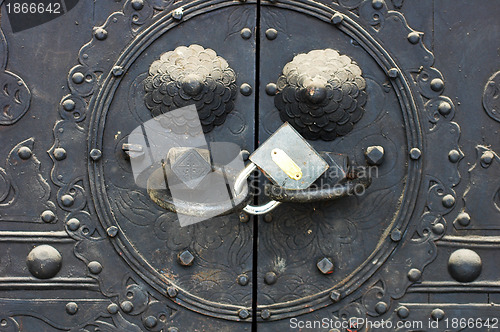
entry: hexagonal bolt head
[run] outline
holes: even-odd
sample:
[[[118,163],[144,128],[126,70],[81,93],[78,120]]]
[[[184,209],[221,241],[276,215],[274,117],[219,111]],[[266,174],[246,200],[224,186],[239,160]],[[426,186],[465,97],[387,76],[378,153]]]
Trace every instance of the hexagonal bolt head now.
[[[190,266],[193,264],[194,260],[195,257],[187,250],[184,251],[178,254],[178,261],[180,265],[185,266]]]
[[[365,156],[366,160],[369,165],[381,165],[384,159],[384,148],[381,146],[371,146],[367,148],[365,152]]]
[[[330,274],[333,273],[334,267],[334,265],[330,259],[325,257],[326,258],[321,259],[317,264],[317,266],[320,272],[326,275],[326,274]]]
[[[341,293],[335,290],[330,293],[330,299],[335,303],[337,303],[341,298]]]

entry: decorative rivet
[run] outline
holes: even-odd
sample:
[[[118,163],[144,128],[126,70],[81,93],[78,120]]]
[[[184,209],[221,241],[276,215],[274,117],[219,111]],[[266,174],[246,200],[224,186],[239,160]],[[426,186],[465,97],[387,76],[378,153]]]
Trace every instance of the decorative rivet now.
[[[330,19],[333,24],[337,25],[341,24],[344,18],[344,16],[343,15],[339,13],[335,13]]]
[[[102,266],[99,262],[95,261],[93,261],[89,263],[88,266],[89,271],[93,274],[100,274],[98,273],[102,272]]]
[[[273,218],[273,217],[271,213],[267,213],[266,215],[265,213],[264,220],[264,221],[268,223],[272,222]]]
[[[120,77],[124,72],[123,67],[119,66],[114,66],[112,70],[112,72],[113,76],[118,77]]]
[[[131,3],[133,9],[138,11],[142,9],[144,7],[144,3],[143,0],[132,0]]]
[[[75,106],[75,102],[69,98],[62,103],[63,108],[67,111],[71,111],[74,110]]]
[[[183,8],[178,8],[176,9],[172,12],[172,16],[174,19],[179,21],[180,20],[183,18]]]
[[[326,274],[324,275],[333,273],[334,268],[334,264],[332,262],[329,258],[326,257],[322,259],[317,263],[317,267],[321,273]]]
[[[245,223],[249,221],[250,217],[249,216],[246,212],[243,211],[239,213],[239,218],[240,222],[241,222]]]
[[[277,277],[276,273],[272,272],[267,272],[264,277],[264,280],[266,284],[271,285],[277,282]]]
[[[413,269],[410,269],[407,275],[409,280],[413,282],[417,282],[421,278],[422,274],[420,270],[415,268],[411,268]]]
[[[460,249],[453,252],[450,256],[448,262],[448,270],[451,276],[456,280],[460,282],[470,282],[475,280],[480,275],[482,268],[482,261],[479,255],[475,251],[468,249]]]
[[[439,104],[438,109],[439,113],[445,116],[446,115],[447,115],[451,112],[452,108],[450,104],[451,103],[449,103],[445,101],[441,101]]]
[[[404,319],[408,317],[409,315],[409,310],[408,308],[404,306],[400,306],[397,310],[397,314],[399,318]]]
[[[241,37],[246,40],[250,38],[251,38],[252,34],[252,30],[248,28],[243,28],[240,33]]]
[[[75,218],[72,218],[67,221],[67,226],[69,230],[74,231],[78,230],[80,226],[80,222],[79,220]]]
[[[268,40],[272,40],[276,39],[278,34],[277,30],[273,28],[268,28],[265,33]]]
[[[397,68],[392,68],[388,70],[387,74],[390,78],[394,78],[393,79],[398,77],[399,71]]]
[[[457,217],[457,222],[462,226],[468,226],[470,223],[470,215],[466,212],[461,212]]]
[[[369,165],[381,165],[383,161],[384,157],[384,148],[381,146],[371,146],[366,148],[365,156],[366,160]]]
[[[168,287],[167,290],[167,295],[171,298],[175,298],[178,294],[178,290],[174,287]]]
[[[437,92],[441,91],[444,87],[444,83],[442,79],[438,78],[435,78],[431,80],[430,85],[432,90]]]
[[[66,158],[67,154],[65,149],[63,148],[56,148],[53,152],[54,158],[59,161],[64,160]]]
[[[115,226],[111,226],[107,228],[107,232],[108,236],[113,238],[114,237],[118,234],[118,228]]]
[[[384,1],[382,0],[372,0],[372,7],[377,10],[378,10],[382,9],[384,5]]]
[[[400,230],[398,229],[394,229],[391,233],[391,235],[390,236],[393,241],[397,242],[401,240],[402,236],[402,234]]]
[[[54,212],[50,210],[46,210],[42,212],[41,217],[42,221],[43,221],[47,223],[53,222],[56,218],[56,216]]]
[[[126,313],[128,313],[132,311],[134,306],[133,307],[133,303],[127,300],[120,303],[120,306],[122,310]]]
[[[269,319],[271,316],[271,314],[269,310],[267,309],[263,309],[265,310],[262,310],[261,314],[261,318],[265,320]]]
[[[412,44],[416,44],[420,41],[420,37],[419,33],[415,32],[410,32],[407,37],[409,42]]]
[[[481,162],[486,165],[489,165],[493,161],[494,155],[491,151],[485,151],[481,156]]]
[[[72,75],[72,81],[77,84],[79,84],[83,83],[84,79],[85,78],[83,74],[79,72],[77,72]]]
[[[74,203],[74,199],[72,195],[66,194],[61,197],[61,202],[63,206],[68,207],[72,206]]]
[[[144,319],[144,323],[145,327],[149,328],[154,328],[157,324],[157,318],[153,316],[148,316]]]
[[[238,312],[238,316],[242,319],[247,319],[250,315],[250,314],[247,309],[240,309]]]
[[[97,149],[92,149],[90,152],[90,156],[94,161],[98,161],[102,156],[102,154],[101,150]]]
[[[383,314],[387,311],[388,307],[388,304],[382,301],[380,302],[378,302],[375,306],[375,311],[379,314]]]
[[[455,203],[455,197],[449,193],[442,198],[442,203],[445,208],[451,208]]]
[[[441,223],[437,223],[432,226],[432,230],[434,234],[439,235],[443,234],[445,230],[445,226]]]
[[[251,86],[247,83],[243,83],[240,87],[240,91],[242,95],[247,96],[251,95],[253,90]]]
[[[180,265],[185,266],[190,266],[193,264],[194,260],[195,257],[193,256],[189,250],[186,250],[178,254],[178,261]]]
[[[168,332],[179,332],[178,328],[176,327],[169,327],[167,331]]]
[[[242,158],[244,161],[248,161],[250,154],[248,150],[242,150],[240,153],[242,157]]]
[[[237,280],[238,284],[242,285],[240,286],[244,286],[248,285],[249,281],[249,279],[247,275],[246,274],[243,274],[239,275]]]
[[[77,313],[78,309],[78,305],[74,302],[70,302],[66,304],[66,311],[69,315],[73,315]]]
[[[18,149],[18,155],[21,159],[25,160],[29,159],[32,155],[32,153],[31,149],[25,146],[22,147]]]
[[[421,150],[417,148],[412,148],[410,151],[410,158],[414,160],[418,160],[421,156]]]
[[[110,303],[112,304],[108,305],[107,310],[110,314],[116,314],[118,312],[119,308],[117,304],[113,303]]]
[[[107,34],[108,34],[106,30],[102,28],[97,28],[96,30],[95,28],[94,34],[96,38],[96,39],[101,40],[105,40],[107,38]]]
[[[454,163],[458,162],[460,158],[460,154],[459,151],[455,150],[451,150],[448,155],[449,160]]]
[[[270,96],[273,96],[277,94],[278,88],[277,90],[277,85],[274,83],[269,83],[270,84],[267,84],[265,89],[266,93]]]
[[[53,247],[49,245],[41,245],[32,249],[28,255],[26,262],[28,269],[33,276],[40,279],[48,279],[53,277],[60,271],[62,264],[62,257],[58,250]]]
[[[335,303],[339,302],[341,298],[341,296],[340,292],[333,290],[330,294],[330,299]]]
[[[432,309],[431,315],[432,319],[437,320],[439,320],[438,321],[443,319],[445,315],[444,311],[441,309],[437,308],[433,310]]]

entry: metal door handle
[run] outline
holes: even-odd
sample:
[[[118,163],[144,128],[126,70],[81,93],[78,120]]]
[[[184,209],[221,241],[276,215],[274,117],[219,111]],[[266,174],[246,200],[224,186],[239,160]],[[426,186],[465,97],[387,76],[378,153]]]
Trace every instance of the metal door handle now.
[[[306,203],[320,201],[333,200],[363,192],[371,183],[371,178],[368,176],[349,180],[343,184],[318,188],[310,188],[302,190],[296,190],[283,188],[279,186],[271,184],[266,184],[265,189],[265,194],[274,201],[283,202],[287,202]]]
[[[249,191],[241,190],[233,195],[231,201],[232,207],[229,209],[224,209],[224,204],[212,203],[199,203],[180,200],[178,199],[174,200],[164,176],[164,167],[169,167],[169,165],[165,165],[157,170],[149,177],[148,181],[147,190],[150,197],[156,204],[165,209],[178,213],[190,216],[201,217],[216,215],[218,216],[227,215],[240,210],[247,205],[250,199]],[[223,169],[214,165],[213,168],[215,173],[225,174],[229,180],[233,181],[239,175],[226,169]]]
[[[344,182],[340,184],[327,185],[317,188],[312,187],[305,189],[287,189],[275,184],[265,184],[265,195],[271,199],[269,202],[261,206],[247,205],[243,210],[249,214],[258,215],[268,213],[282,203],[286,202],[307,203],[320,201],[333,200],[355,194],[365,190],[371,183],[371,178],[368,173],[361,175],[358,173],[349,175],[351,176]],[[235,180],[235,186],[234,190],[237,195],[242,190],[247,179],[258,167],[251,161]]]

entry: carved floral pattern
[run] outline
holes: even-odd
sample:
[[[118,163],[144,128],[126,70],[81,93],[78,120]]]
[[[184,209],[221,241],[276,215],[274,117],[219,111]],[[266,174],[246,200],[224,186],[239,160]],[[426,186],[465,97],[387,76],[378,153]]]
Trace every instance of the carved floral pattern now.
[[[0,91],[0,125],[11,125],[17,122],[28,111],[31,98],[31,93],[25,83],[20,77],[6,69],[8,55],[7,42],[2,30],[0,29]]]

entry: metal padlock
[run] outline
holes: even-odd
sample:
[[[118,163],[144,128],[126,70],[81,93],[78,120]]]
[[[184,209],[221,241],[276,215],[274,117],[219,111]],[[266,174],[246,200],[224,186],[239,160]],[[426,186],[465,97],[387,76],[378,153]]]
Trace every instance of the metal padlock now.
[[[235,187],[236,194],[241,191],[246,180],[257,168],[274,184],[286,189],[298,190],[308,188],[329,168],[328,164],[312,146],[291,126],[286,122],[248,158],[252,162],[247,165],[245,169],[236,180]],[[256,215],[264,214],[270,211],[281,203],[273,200],[262,206],[255,206],[247,205],[244,209],[245,212]]]

